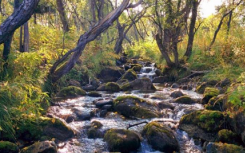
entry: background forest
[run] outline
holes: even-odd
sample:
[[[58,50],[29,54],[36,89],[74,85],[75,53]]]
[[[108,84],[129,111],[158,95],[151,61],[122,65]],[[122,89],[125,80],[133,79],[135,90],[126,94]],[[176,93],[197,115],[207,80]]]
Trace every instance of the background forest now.
[[[25,123],[36,122],[41,116],[45,114],[48,108],[53,102],[56,95],[65,87],[69,85],[69,80],[77,80],[84,86],[94,81],[103,69],[110,67],[114,67],[119,64],[123,55],[127,55],[128,59],[154,62],[162,73],[171,76],[173,83],[190,76],[181,71],[191,71],[193,75],[201,75],[197,82],[220,81],[228,79],[232,82],[225,92],[229,106],[226,113],[232,113],[238,110],[243,111],[245,104],[245,59],[245,4],[243,0],[224,0],[216,9],[216,13],[204,18],[201,14],[200,6],[204,0],[142,0],[138,1],[130,0],[41,0],[0,0],[0,51],[1,55],[0,62],[0,140],[16,141],[19,137],[18,131]]]

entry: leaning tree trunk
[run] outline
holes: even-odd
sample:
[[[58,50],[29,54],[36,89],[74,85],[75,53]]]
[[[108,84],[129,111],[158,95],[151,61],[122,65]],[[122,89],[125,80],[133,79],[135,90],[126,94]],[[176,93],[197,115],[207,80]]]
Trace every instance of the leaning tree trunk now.
[[[123,1],[119,7],[118,7],[110,13],[103,19],[98,23],[94,25],[91,29],[82,35],[80,37],[77,44],[76,48],[73,49],[69,51],[62,57],[56,61],[50,70],[49,77],[53,83],[59,80],[62,76],[70,71],[78,60],[87,44],[92,41],[96,39],[99,35],[105,31],[112,25],[115,20],[117,20],[124,10],[138,6],[143,0],[140,0],[138,3],[134,4],[129,4],[130,0],[123,0]],[[68,59],[66,63],[65,61]],[[62,64],[60,68],[59,66]]]
[[[63,27],[63,31],[66,32],[70,31],[69,30],[69,26],[67,18],[65,11],[64,5],[62,0],[56,0],[57,8],[59,13],[60,19],[62,23]]]

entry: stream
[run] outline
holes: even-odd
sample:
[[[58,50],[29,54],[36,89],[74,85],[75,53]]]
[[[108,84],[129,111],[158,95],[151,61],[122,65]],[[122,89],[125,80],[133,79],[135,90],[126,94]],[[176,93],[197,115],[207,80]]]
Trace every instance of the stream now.
[[[154,84],[157,90],[152,93],[143,93],[137,90],[129,92],[119,92],[115,93],[101,92],[102,97],[91,97],[87,96],[81,97],[74,99],[69,99],[63,102],[58,102],[59,106],[51,106],[50,113],[57,117],[64,116],[68,116],[73,113],[74,108],[82,112],[95,112],[95,116],[88,120],[82,121],[73,121],[68,124],[75,130],[79,132],[79,136],[77,136],[66,142],[63,142],[58,145],[62,146],[58,151],[58,153],[93,153],[108,152],[107,145],[103,140],[103,138],[89,139],[86,132],[86,128],[94,121],[98,121],[104,125],[101,130],[105,131],[112,128],[123,129],[127,129],[127,126],[145,121],[149,122],[156,120],[163,120],[167,122],[162,122],[173,130],[180,145],[180,153],[201,153],[202,149],[200,145],[196,144],[192,138],[188,137],[187,133],[178,129],[178,124],[174,124],[174,122],[178,122],[183,115],[189,112],[196,110],[204,109],[202,105],[197,103],[188,105],[184,104],[171,103],[176,107],[173,109],[161,109],[162,114],[164,114],[162,118],[146,119],[137,119],[139,120],[126,119],[114,112],[108,112],[105,117],[101,117],[100,113],[97,109],[93,101],[100,99],[114,99],[119,96],[127,95],[131,95],[136,96],[149,101],[153,103],[158,103],[164,101],[172,102],[173,98],[169,95],[174,91],[179,90],[186,95],[190,96],[193,99],[202,99],[202,95],[197,93],[192,90],[183,90],[176,88],[165,87],[161,84]],[[143,67],[141,71],[138,75],[139,78],[143,77],[147,77],[152,80],[155,74],[154,63],[149,66]],[[145,139],[141,143],[141,148],[136,152],[141,153],[158,153],[159,151],[152,149]],[[143,129],[146,124],[140,124],[129,129],[140,133]]]

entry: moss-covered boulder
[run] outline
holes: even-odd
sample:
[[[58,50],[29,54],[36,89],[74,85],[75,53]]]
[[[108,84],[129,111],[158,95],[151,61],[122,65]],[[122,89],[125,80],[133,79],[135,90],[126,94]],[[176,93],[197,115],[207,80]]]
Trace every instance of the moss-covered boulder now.
[[[101,71],[98,75],[98,78],[104,82],[115,82],[120,78],[123,76],[121,75],[125,73],[125,72],[122,68],[114,66],[110,67],[107,67]]]
[[[241,139],[238,134],[235,133],[231,131],[226,129],[223,129],[219,131],[218,134],[218,141],[225,143],[236,144],[241,144]]]
[[[118,84],[121,86],[127,83],[128,83],[130,82],[126,79],[121,79],[117,81],[117,85]]]
[[[120,97],[119,97],[113,101],[114,109],[114,110],[118,112],[122,115],[128,118],[152,118],[159,117],[159,114],[156,107],[152,104],[148,102],[143,99],[137,97],[131,96],[122,96]]]
[[[163,124],[162,124],[155,122],[151,122],[144,127],[142,134],[146,137],[148,142],[154,149],[164,152],[178,152],[180,147],[179,146],[178,142],[173,132],[168,127]]]
[[[232,144],[220,143],[215,143],[211,142],[207,145],[206,149],[206,153],[245,153],[245,151],[243,147]]]
[[[70,86],[62,88],[60,92],[58,94],[59,97],[64,98],[72,98],[86,95],[86,92],[82,89],[78,87],[74,86]]]
[[[99,92],[93,91],[92,91],[87,94],[87,95],[91,97],[102,97],[102,96]]]
[[[99,91],[104,91],[115,92],[119,92],[120,91],[120,87],[117,83],[113,82],[109,82],[105,84],[103,84],[96,90]]]
[[[16,131],[16,134],[17,138],[27,141],[40,140],[41,137],[43,136],[47,136],[51,138],[54,138],[64,141],[74,136],[74,131],[63,121],[57,118],[40,117],[38,118],[32,117],[28,117],[21,123],[19,123],[18,128]]]
[[[206,89],[205,87],[204,95],[202,96],[204,96],[202,100],[202,104],[207,104],[211,98],[218,96],[220,92],[218,88],[214,88],[208,87]]]
[[[121,86],[121,88],[123,91],[134,90],[149,91],[155,91],[156,89],[153,84],[149,78],[140,78],[142,79],[137,79],[131,82],[125,84]]]
[[[115,92],[119,92],[120,91],[120,87],[117,83],[113,82],[110,82],[105,85],[105,89],[106,91]]]
[[[195,100],[192,99],[188,96],[182,96],[178,98],[173,101],[174,103],[185,104],[191,104],[196,103]]]
[[[133,69],[129,69],[129,70],[125,72],[125,73],[121,78],[121,79],[125,79],[129,81],[133,81],[133,80],[137,79],[137,74],[136,73]]]
[[[91,123],[91,127],[89,128],[87,133],[88,137],[88,138],[93,139],[98,138],[102,138],[104,137],[104,133],[101,129],[103,125],[104,124],[102,124],[98,121],[94,121]]]
[[[223,113],[219,111],[201,110],[200,111],[196,111],[189,114],[183,116],[180,121],[179,126],[179,128],[185,131],[192,137],[199,138],[209,141],[213,141],[216,139],[218,131],[222,129],[223,129],[225,124],[228,119],[228,117],[223,114]]]
[[[57,147],[55,143],[56,142],[50,141],[43,141],[41,142],[37,142],[30,146],[23,148],[20,153],[57,153]]]
[[[19,151],[18,146],[15,144],[11,142],[7,141],[0,141],[0,152],[3,153],[18,153]]]
[[[205,108],[209,110],[213,110],[224,111],[225,109],[224,107],[227,99],[225,95],[221,95],[223,96],[214,97],[209,100],[208,104],[205,105]]]
[[[131,64],[131,68],[136,72],[140,72],[142,67],[142,65],[140,64]]]
[[[122,129],[111,129],[107,131],[104,137],[104,140],[108,143],[109,151],[116,152],[128,153],[128,152],[132,151],[136,151],[140,146],[140,137],[135,133],[131,131]]]
[[[197,85],[196,92],[197,92],[201,94],[203,94],[206,88],[209,87],[213,87],[219,82],[216,80],[211,80],[207,82],[204,82],[198,86]]]

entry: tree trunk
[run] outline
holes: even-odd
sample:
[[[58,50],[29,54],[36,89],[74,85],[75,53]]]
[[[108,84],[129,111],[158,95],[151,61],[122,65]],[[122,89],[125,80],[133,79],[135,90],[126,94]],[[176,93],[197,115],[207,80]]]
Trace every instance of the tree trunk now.
[[[29,20],[34,12],[35,9],[39,1],[40,0],[24,0],[21,4],[19,8],[14,11],[12,15],[7,18],[1,25],[0,28],[0,44],[4,43],[5,40],[8,39],[10,33],[12,33],[21,26]]]
[[[29,52],[29,26],[27,21],[24,25],[24,52]]]
[[[192,9],[192,15],[190,25],[189,31],[188,42],[186,51],[184,55],[187,59],[188,60],[192,54],[193,42],[194,42],[195,32],[195,28],[197,16],[197,14],[199,2],[195,0],[193,0]]]
[[[93,26],[90,30],[81,35],[78,41],[76,48],[73,49],[69,51],[62,57],[56,61],[50,70],[49,78],[53,83],[59,80],[63,75],[67,73],[72,69],[82,53],[87,44],[92,41],[96,39],[99,35],[105,31],[112,25],[114,21],[118,19],[125,9],[127,9],[138,6],[142,1],[142,0],[135,4],[129,4],[130,0],[123,0],[123,1],[119,7],[118,7],[110,13],[102,20],[98,23]],[[70,59],[66,62],[65,62],[68,58]],[[59,65],[62,64],[60,68]]]
[[[120,25],[119,21],[117,21],[118,23],[117,24],[118,34],[118,38],[115,45],[114,50],[116,54],[118,54],[122,52],[123,48],[122,46],[124,38],[124,33],[126,26],[125,25],[121,26],[121,23]]]
[[[20,36],[19,49],[20,52],[24,52],[24,50],[23,45],[24,47],[23,42],[23,26],[21,26],[20,29]]]
[[[170,58],[167,52],[165,47],[162,42],[162,40],[159,34],[157,34],[156,37],[157,44],[159,49],[160,50],[162,55],[166,61],[167,65],[170,67],[174,66],[173,65],[173,63]]]
[[[227,37],[229,35],[231,24],[233,12],[232,10],[229,15],[229,19],[227,23]]]
[[[56,0],[57,8],[59,13],[60,19],[62,23],[63,27],[63,31],[66,32],[70,31],[69,30],[69,26],[67,18],[65,11],[64,5],[62,0]]]

